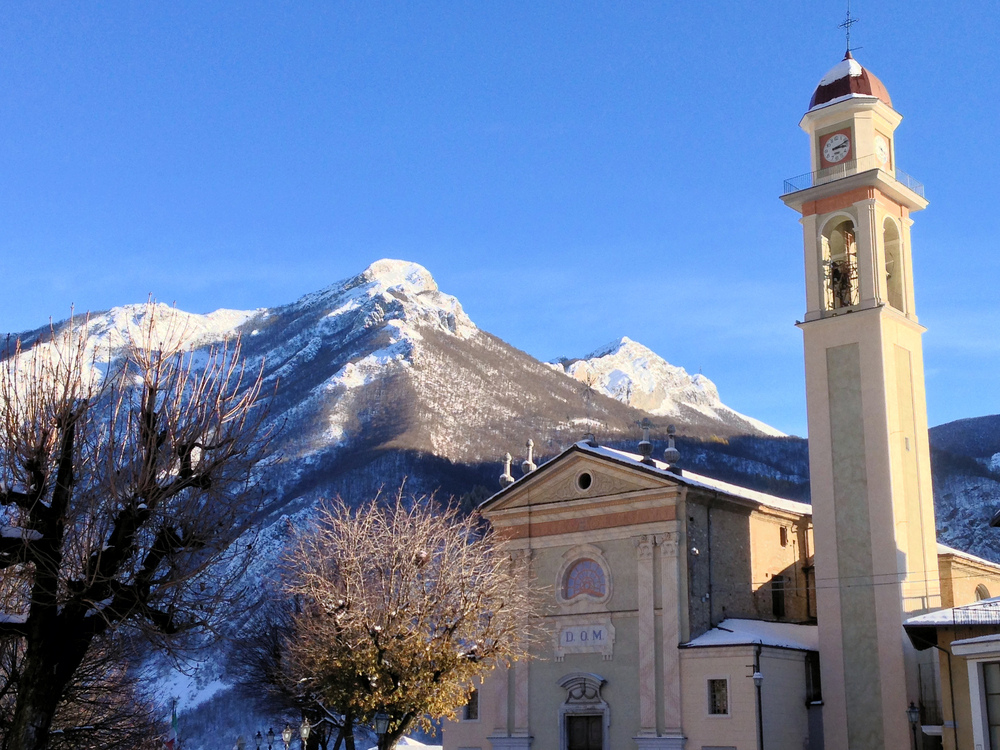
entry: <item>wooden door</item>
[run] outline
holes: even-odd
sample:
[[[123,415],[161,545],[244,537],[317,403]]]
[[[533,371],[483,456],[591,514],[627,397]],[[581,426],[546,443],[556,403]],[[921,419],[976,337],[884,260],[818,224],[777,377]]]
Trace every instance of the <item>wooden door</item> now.
[[[582,716],[567,716],[566,721],[567,737],[568,741],[567,750],[603,750],[603,715],[584,715]]]

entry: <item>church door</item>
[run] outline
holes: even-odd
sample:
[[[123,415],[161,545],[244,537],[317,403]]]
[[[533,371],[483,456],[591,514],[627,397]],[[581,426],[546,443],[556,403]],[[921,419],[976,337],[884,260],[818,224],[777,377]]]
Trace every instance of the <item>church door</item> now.
[[[603,715],[572,715],[566,717],[568,746],[567,750],[603,750]]]

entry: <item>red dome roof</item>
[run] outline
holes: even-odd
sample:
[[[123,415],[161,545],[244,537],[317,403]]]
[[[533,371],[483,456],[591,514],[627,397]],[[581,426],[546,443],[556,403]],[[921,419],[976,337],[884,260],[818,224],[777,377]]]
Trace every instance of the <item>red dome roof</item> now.
[[[892,103],[886,87],[879,79],[856,62],[848,50],[843,60],[823,77],[813,94],[809,106],[810,110],[817,108],[835,101],[855,96],[874,96],[891,107]]]

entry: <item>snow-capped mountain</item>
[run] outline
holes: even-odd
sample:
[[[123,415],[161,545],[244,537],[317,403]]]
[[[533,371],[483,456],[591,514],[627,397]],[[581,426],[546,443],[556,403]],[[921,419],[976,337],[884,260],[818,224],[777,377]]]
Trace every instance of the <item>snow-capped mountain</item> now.
[[[626,337],[622,337],[580,359],[570,360],[563,359],[551,364],[575,379],[610,397],[651,414],[685,420],[696,419],[695,413],[729,425],[736,431],[779,437],[785,434],[760,421],[739,413],[722,403],[716,385],[702,374],[690,375],[681,367],[672,365],[648,348]]]
[[[379,260],[357,275],[279,307],[246,311],[220,310],[203,316],[157,305],[154,339],[182,336],[191,348],[205,348],[240,333],[249,364],[262,367],[268,391],[276,384],[271,410],[280,431],[281,464],[270,475],[275,491],[292,510],[334,493],[366,498],[380,486],[390,487],[407,477],[413,491],[462,494],[479,485],[481,493],[493,489],[503,453],[523,456],[525,441],[533,439],[537,456],[551,455],[588,431],[617,440],[638,439],[636,423],[649,413],[668,416],[683,436],[723,438],[739,434],[772,435],[778,432],[722,406],[712,382],[701,376],[690,377],[640,345],[625,340],[588,366],[625,374],[653,394],[643,400],[637,386],[630,401],[609,388],[594,390],[476,327],[456,298],[441,291],[426,268],[403,260]],[[89,344],[101,359],[111,355],[123,341],[150,327],[147,304],[123,306],[88,317]],[[28,343],[46,337],[47,328],[21,335]],[[574,373],[587,363],[571,364]]]

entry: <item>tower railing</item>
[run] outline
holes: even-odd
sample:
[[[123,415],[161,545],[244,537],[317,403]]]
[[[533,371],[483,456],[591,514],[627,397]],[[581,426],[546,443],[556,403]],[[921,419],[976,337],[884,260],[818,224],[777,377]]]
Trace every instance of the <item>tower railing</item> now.
[[[876,156],[873,154],[823,169],[807,173],[784,180],[782,195],[793,193],[849,176],[875,169],[880,170],[920,196],[925,198],[924,185],[900,169],[888,169],[877,160]]]

